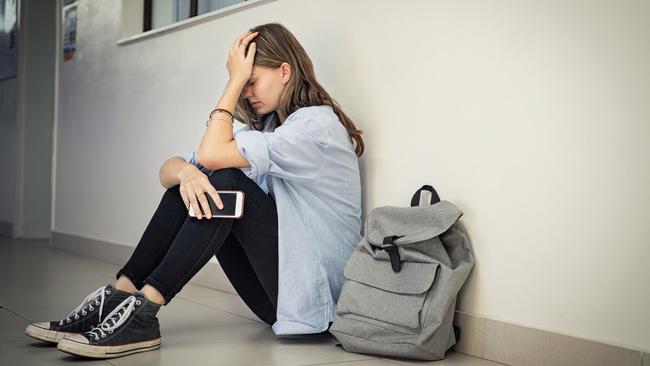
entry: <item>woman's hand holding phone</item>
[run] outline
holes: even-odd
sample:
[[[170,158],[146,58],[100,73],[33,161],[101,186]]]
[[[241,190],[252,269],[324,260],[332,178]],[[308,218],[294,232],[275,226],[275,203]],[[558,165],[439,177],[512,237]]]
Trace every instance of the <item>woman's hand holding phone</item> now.
[[[202,218],[201,212],[205,212],[206,218],[210,219],[212,215],[208,201],[205,194],[208,193],[219,209],[223,209],[223,204],[216,190],[209,181],[208,176],[192,164],[185,167],[177,174],[180,181],[179,190],[184,203],[188,211],[191,204],[198,218]]]

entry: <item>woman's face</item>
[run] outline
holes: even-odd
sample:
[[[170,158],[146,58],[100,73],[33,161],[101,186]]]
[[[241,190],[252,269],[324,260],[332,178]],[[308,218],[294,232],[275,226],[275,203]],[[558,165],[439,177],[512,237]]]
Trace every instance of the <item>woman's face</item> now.
[[[281,66],[277,68],[272,68],[254,65],[251,77],[242,91],[242,96],[247,99],[259,116],[276,110],[278,107],[280,96],[288,79],[286,76],[286,67]]]

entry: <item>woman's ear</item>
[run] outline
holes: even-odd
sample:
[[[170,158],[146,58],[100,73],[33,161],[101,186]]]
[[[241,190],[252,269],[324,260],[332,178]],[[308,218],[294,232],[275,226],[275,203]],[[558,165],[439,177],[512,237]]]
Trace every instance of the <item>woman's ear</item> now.
[[[291,65],[286,62],[283,62],[280,67],[281,69],[281,77],[283,84],[283,85],[287,83],[290,80],[292,72]]]

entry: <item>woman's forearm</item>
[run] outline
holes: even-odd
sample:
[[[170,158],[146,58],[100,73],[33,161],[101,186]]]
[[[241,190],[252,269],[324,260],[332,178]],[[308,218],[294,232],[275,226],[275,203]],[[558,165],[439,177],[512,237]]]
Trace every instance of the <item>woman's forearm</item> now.
[[[233,140],[233,135],[232,126],[230,123],[213,119],[206,130],[201,141],[197,154],[199,162],[210,160],[210,157],[214,157],[221,150],[223,146],[227,144]],[[223,94],[215,107],[225,109],[231,112],[235,111],[236,104],[239,97],[246,82],[243,80],[235,80],[231,79],[226,86]],[[226,116],[221,116],[221,118],[230,118]]]
[[[163,163],[160,169],[159,173],[161,185],[165,188],[170,188],[181,183],[178,177],[179,174],[183,169],[193,165],[186,162],[184,158],[176,156],[170,158]]]

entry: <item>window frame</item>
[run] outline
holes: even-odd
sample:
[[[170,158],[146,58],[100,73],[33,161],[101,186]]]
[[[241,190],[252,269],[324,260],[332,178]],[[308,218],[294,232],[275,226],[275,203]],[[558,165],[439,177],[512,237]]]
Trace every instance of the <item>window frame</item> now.
[[[143,31],[144,19],[146,16],[144,11],[145,7],[144,5],[146,0],[122,0],[121,33],[115,43],[119,46],[126,46],[135,43],[141,42],[173,32],[177,32],[187,28],[236,14],[254,7],[256,7],[275,2],[280,0],[247,0],[219,9],[200,14],[163,26],[146,31]]]
[[[143,32],[146,32],[152,30],[152,22],[153,0],[144,0],[143,3],[144,8],[143,11]],[[198,0],[190,0],[190,9],[188,19],[198,16]],[[245,2],[248,0],[243,0],[240,2]]]

